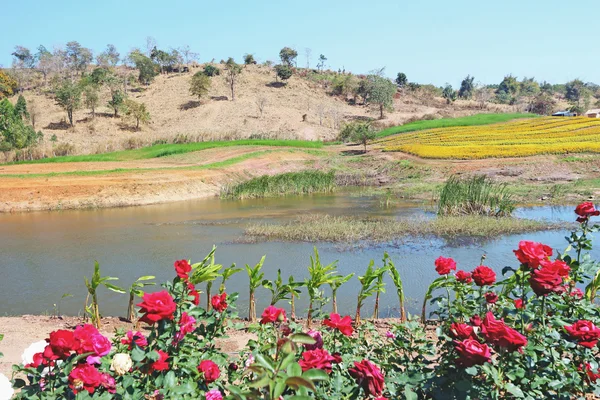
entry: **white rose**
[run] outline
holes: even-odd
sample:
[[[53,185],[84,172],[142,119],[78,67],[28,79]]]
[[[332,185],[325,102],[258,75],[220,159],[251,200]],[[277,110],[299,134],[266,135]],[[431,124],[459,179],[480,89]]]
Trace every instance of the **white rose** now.
[[[21,357],[22,359],[22,364],[25,365],[30,364],[34,362],[33,358],[35,354],[44,352],[47,342],[43,340],[31,344],[28,348],[25,349]]]
[[[115,371],[117,375],[122,376],[129,372],[132,367],[133,363],[129,354],[123,353],[118,353],[114,355],[111,365],[111,370]]]
[[[0,373],[0,400],[10,400],[14,394],[14,390],[12,387],[11,383],[8,378],[4,375]]]

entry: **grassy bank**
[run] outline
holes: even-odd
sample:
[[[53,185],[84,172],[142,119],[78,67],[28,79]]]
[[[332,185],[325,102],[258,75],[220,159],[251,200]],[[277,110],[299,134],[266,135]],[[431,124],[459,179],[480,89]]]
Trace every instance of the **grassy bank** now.
[[[506,114],[479,114],[457,118],[445,118],[434,120],[430,120],[418,121],[385,129],[377,133],[377,137],[381,138],[400,133],[410,132],[429,129],[448,127],[486,125],[510,121],[511,120],[523,118],[533,118],[538,116],[534,114],[518,113],[508,113]]]
[[[352,217],[345,217],[315,214],[303,216],[287,224],[277,225],[256,224],[248,227],[245,231],[246,235],[259,239],[290,241],[304,241],[311,242],[318,241],[348,243],[353,243],[357,241],[378,242],[384,242],[408,236],[425,236],[454,237],[458,236],[473,237],[491,237],[508,234],[514,234],[533,231],[553,229],[565,229],[564,224],[552,224],[544,222],[506,217],[499,218],[480,216],[442,217],[431,219],[368,219]]]
[[[181,144],[163,144],[146,147],[138,149],[99,154],[55,157],[30,161],[17,162],[13,164],[67,163],[68,162],[94,162],[117,161],[125,161],[156,158],[204,150],[207,149],[238,146],[261,146],[284,147],[311,148],[323,148],[323,143],[319,141],[287,140],[268,140],[259,139],[253,140],[216,141]]]
[[[335,188],[335,177],[333,172],[309,171],[303,171],[299,172],[293,172],[269,176],[267,175],[255,178],[248,181],[223,188],[221,195],[222,198],[240,199],[251,198],[273,197],[291,194],[296,194],[323,193],[332,192]]]

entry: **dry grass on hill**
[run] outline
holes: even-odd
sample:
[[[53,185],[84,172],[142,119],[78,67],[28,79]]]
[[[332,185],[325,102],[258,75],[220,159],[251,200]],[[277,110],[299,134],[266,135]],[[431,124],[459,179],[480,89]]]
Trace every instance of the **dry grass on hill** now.
[[[181,141],[224,140],[252,137],[271,137],[287,139],[328,140],[335,139],[341,122],[363,117],[377,118],[378,112],[370,107],[349,105],[339,97],[332,96],[319,85],[294,75],[285,86],[275,83],[274,69],[261,65],[245,66],[236,87],[235,101],[230,101],[231,93],[223,75],[212,78],[212,87],[207,97],[201,101],[189,94],[189,83],[192,75],[198,68],[192,69],[191,73],[160,75],[150,86],[132,90],[128,95],[136,101],[146,103],[153,121],[137,132],[133,129],[134,123],[120,118],[112,118],[112,110],[106,104],[109,98],[107,90],[103,93],[96,118],[92,120],[90,110],[82,109],[75,112],[76,126],[70,129],[66,123],[66,113],[56,105],[53,98],[28,90],[24,94],[31,108],[31,100],[37,110],[36,128],[44,133],[45,141],[38,151],[48,156],[54,155],[61,146],[72,145],[71,154],[99,153],[148,145],[158,140],[165,139],[171,141],[179,135]],[[461,116],[481,112],[474,102],[458,101],[452,105],[446,105],[442,99],[425,99],[405,94],[395,99],[394,110],[386,115],[385,119],[377,122],[379,127],[393,126],[429,114],[437,118]],[[257,103],[262,100],[265,104],[262,117]],[[49,140],[54,134],[57,140],[53,143]]]

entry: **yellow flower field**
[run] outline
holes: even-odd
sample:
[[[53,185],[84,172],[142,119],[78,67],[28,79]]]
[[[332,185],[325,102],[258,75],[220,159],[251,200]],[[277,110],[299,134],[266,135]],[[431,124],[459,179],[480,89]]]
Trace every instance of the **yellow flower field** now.
[[[490,125],[439,128],[400,134],[382,139],[375,142],[386,151],[400,151],[426,158],[453,159],[471,159],[517,157],[545,154],[559,154],[589,152],[600,153],[600,120],[584,117],[545,117],[513,121],[505,123]]]

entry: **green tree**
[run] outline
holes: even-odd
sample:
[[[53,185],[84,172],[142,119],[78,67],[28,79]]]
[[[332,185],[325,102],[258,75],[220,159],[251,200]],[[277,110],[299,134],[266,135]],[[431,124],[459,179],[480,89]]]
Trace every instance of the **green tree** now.
[[[28,120],[29,118],[29,113],[27,109],[26,99],[22,96],[24,95],[19,95],[18,99],[14,107],[14,111],[16,116],[22,120]]]
[[[84,102],[85,106],[91,110],[92,114],[92,118],[95,118],[95,111],[99,104],[100,99],[99,96],[99,86],[92,81],[84,86],[83,91]]]
[[[111,44],[108,44],[106,50],[99,54],[96,59],[98,65],[104,67],[115,67],[118,63],[120,59],[120,55],[115,46]]]
[[[246,65],[257,64],[256,60],[254,59],[254,55],[252,54],[246,53],[248,54],[244,54],[244,62]]]
[[[519,93],[520,88],[520,84],[517,80],[517,78],[511,75],[507,75],[498,86],[496,93],[496,99],[499,103],[506,104],[514,104],[517,100]]]
[[[565,97],[571,105],[571,110],[579,113],[583,113],[589,107],[591,94],[590,95],[590,91],[582,81],[578,79],[576,79],[569,82],[565,84]]]
[[[29,125],[25,125],[21,112],[16,111],[15,108],[7,98],[0,101],[0,151],[9,151],[15,149],[20,149],[32,147],[38,144],[43,138],[43,133],[35,131],[33,127]]]
[[[354,75],[351,74],[347,75],[336,75],[333,80],[331,86],[333,95],[341,95],[346,97],[353,94],[357,92],[358,87],[359,83],[357,78]]]
[[[200,99],[206,95],[207,95],[211,87],[211,79],[202,71],[197,71],[192,77],[190,83],[190,88],[189,90],[192,95],[196,96]]]
[[[86,71],[87,67],[91,62],[93,58],[93,55],[91,50],[82,46],[76,41],[71,41],[66,44],[64,56],[66,64],[73,74],[79,73],[83,75]]]
[[[280,50],[280,51],[279,55],[282,63],[290,67],[295,65],[298,54],[297,51],[289,47],[285,47]]]
[[[459,89],[458,93],[458,97],[462,98],[463,99],[471,99],[473,95],[474,89],[474,77],[467,75],[467,77],[462,80],[460,89]]]
[[[115,118],[118,117],[118,113],[119,111],[122,107],[126,98],[126,97],[122,90],[118,89],[111,91],[111,97],[107,104],[109,107],[113,109]]]
[[[82,95],[82,89],[80,85],[71,81],[70,79],[64,79],[55,91],[55,98],[58,105],[66,111],[71,126],[74,126],[73,114],[75,110],[79,109],[81,105]]]
[[[405,73],[399,72],[395,80],[396,85],[400,88],[402,88],[406,86],[408,82],[407,79],[407,77]]]
[[[364,147],[364,152],[367,153],[367,144],[376,138],[376,133],[372,126],[371,121],[367,121],[365,122],[357,122],[354,126],[351,135],[351,140],[356,143],[362,144]]]
[[[220,69],[210,64],[209,64],[204,67],[203,72],[206,76],[211,77],[220,75]]]
[[[538,95],[540,91],[540,87],[539,83],[535,81],[535,78],[530,78],[524,77],[520,84],[519,88],[519,92],[522,96],[529,97],[533,97]]]
[[[388,79],[377,75],[369,75],[366,79],[371,81],[370,92],[368,96],[369,101],[378,105],[380,113],[380,119],[384,119],[384,109],[392,110],[393,105],[393,99],[397,89],[395,84]]]
[[[15,50],[12,54],[15,60],[15,66],[18,68],[27,68],[32,69],[35,65],[35,57],[28,48],[21,46],[15,46]]]
[[[138,50],[134,50],[129,54],[129,58],[133,63],[139,72],[138,79],[139,82],[145,85],[149,85],[154,79],[158,74],[158,67],[156,63],[150,58],[145,55]]]
[[[457,93],[452,87],[450,84],[446,84],[442,91],[442,97],[447,100],[446,101],[448,105],[449,104],[453,102],[457,99]]]
[[[242,71],[242,67],[234,61],[234,59],[230,57],[225,64],[225,73],[226,71],[225,77],[226,81],[230,87],[232,100],[233,102],[235,98],[235,86]]]
[[[275,66],[276,76],[277,77],[281,79],[283,81],[287,81],[293,74],[292,68],[289,66],[285,64],[280,64]]]
[[[124,114],[128,117],[136,121],[135,129],[139,131],[140,123],[144,124],[148,124],[150,121],[150,114],[146,107],[145,103],[139,103],[133,100],[129,99],[124,99],[123,104]]]

